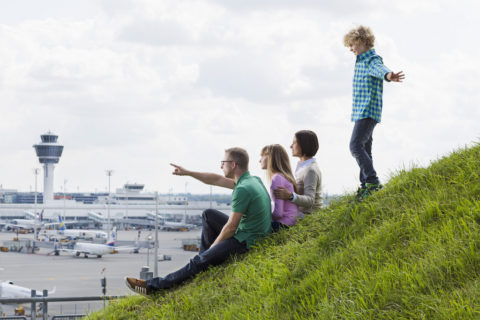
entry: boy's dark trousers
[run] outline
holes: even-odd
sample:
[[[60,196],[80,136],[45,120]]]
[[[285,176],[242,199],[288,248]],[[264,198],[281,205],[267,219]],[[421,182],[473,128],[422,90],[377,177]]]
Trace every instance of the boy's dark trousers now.
[[[162,278],[157,277],[147,281],[147,288],[155,290],[171,288],[174,285],[179,284],[199,273],[206,270],[211,265],[216,265],[220,264],[229,258],[231,254],[242,253],[247,251],[246,243],[239,241],[232,237],[219,243],[212,248],[210,247],[218,236],[228,220],[228,216],[221,212],[213,209],[206,209],[202,215],[202,222],[203,226],[202,231],[200,251],[198,255],[191,259],[189,263],[182,268]]]
[[[365,188],[365,183],[370,183],[375,184],[380,183],[373,165],[372,152],[373,131],[377,123],[378,122],[371,118],[364,118],[366,119],[357,120],[354,126],[350,142],[350,152],[356,160],[360,168],[360,180],[362,188]]]

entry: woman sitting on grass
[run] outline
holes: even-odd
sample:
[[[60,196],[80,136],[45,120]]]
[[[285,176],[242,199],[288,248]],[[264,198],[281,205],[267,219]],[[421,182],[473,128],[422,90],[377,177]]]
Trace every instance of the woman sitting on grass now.
[[[318,150],[319,146],[317,136],[313,131],[307,130],[302,130],[295,133],[291,147],[292,152],[292,156],[300,158],[295,172],[296,184],[298,192],[291,191],[283,187],[278,187],[274,192],[275,198],[280,199],[288,200],[294,204],[298,205],[300,211],[304,214],[311,213],[321,208],[322,204],[321,179],[321,172],[314,157]]]
[[[291,192],[297,191],[294,179],[286,150],[280,144],[272,144],[264,147],[261,152],[261,158],[260,160],[261,168],[267,171],[267,176],[271,184],[270,191],[271,198],[274,203],[272,213],[272,230],[277,231],[281,228],[285,228],[296,224],[299,213],[297,206],[292,202],[276,198],[273,191],[279,187],[283,187]]]

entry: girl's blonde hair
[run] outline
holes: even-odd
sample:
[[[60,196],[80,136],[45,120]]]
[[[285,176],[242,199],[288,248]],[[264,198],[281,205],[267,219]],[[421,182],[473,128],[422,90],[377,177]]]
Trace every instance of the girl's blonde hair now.
[[[346,47],[350,47],[352,45],[356,43],[362,43],[369,49],[373,48],[374,47],[375,37],[372,31],[369,27],[361,26],[358,27],[349,31],[344,37],[344,44]]]
[[[296,184],[291,168],[287,152],[281,145],[277,144],[272,144],[264,147],[261,152],[261,155],[264,156],[264,155],[268,156],[267,167],[267,177],[271,182],[273,177],[276,173],[282,174],[288,181],[292,183],[295,192],[297,192]]]

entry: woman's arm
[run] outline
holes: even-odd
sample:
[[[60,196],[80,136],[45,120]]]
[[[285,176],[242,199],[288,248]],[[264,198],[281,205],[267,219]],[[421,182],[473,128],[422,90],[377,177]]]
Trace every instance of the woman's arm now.
[[[272,212],[272,217],[274,221],[276,221],[280,219],[284,216],[284,204],[285,200],[283,200],[277,197],[275,197],[274,192],[276,189],[282,186],[282,178],[285,179],[280,174],[276,174],[272,179],[271,187],[270,187],[272,199],[274,202],[274,208]]]
[[[313,168],[309,168],[303,180],[304,184],[304,190],[303,195],[297,194],[296,200],[291,201],[301,207],[308,208],[312,207],[315,203],[315,199],[317,191],[318,182],[320,178],[317,173]]]

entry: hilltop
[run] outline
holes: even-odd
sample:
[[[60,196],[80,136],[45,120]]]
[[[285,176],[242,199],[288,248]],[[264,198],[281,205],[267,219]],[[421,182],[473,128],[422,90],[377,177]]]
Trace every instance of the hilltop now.
[[[353,195],[346,195],[331,203],[329,207],[308,216],[295,227],[270,236],[248,254],[232,259],[229,263],[208,270],[182,286],[151,299],[135,296],[114,303],[104,311],[90,315],[91,319],[376,319],[480,319],[480,146],[477,142],[473,147],[455,151],[448,156],[433,162],[428,168],[417,167],[395,173],[383,189],[359,204],[353,201]]]

